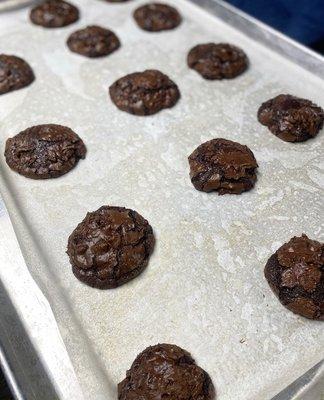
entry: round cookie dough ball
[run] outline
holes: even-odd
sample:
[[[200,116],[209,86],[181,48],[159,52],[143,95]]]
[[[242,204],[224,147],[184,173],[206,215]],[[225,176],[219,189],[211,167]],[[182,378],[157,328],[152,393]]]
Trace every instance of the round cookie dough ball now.
[[[268,128],[274,135],[287,142],[302,142],[314,137],[315,137],[323,126],[324,116],[324,112],[322,108],[308,100],[289,95],[282,94],[263,103],[258,111],[258,119],[260,123],[268,127]]]
[[[139,275],[146,267],[154,247],[154,237],[152,229],[148,222],[135,211],[121,207],[103,206],[96,211],[88,213],[85,218],[75,229],[69,237],[67,250],[74,275],[81,281],[92,287],[100,289],[108,289],[117,287],[129,281]]]
[[[180,14],[175,8],[170,6],[166,4],[156,3],[150,3],[140,7],[135,10],[134,14],[134,18],[137,23],[139,27],[146,31],[155,32],[174,29],[181,23],[182,19]]]
[[[291,311],[304,317],[311,319],[324,320],[324,244],[310,239],[304,234],[300,237],[294,237],[287,243],[281,246],[269,259],[265,267],[265,276],[271,288],[282,304]]]
[[[75,22],[79,19],[79,12],[78,8],[71,4],[65,1],[61,0],[48,0],[41,3],[33,8],[30,13],[30,18],[33,23],[47,28],[57,28],[66,26],[71,24]]]
[[[196,365],[195,361],[188,352],[175,345],[167,344],[159,344],[148,348],[138,355],[132,365],[125,378],[118,386],[118,400],[135,400],[139,399],[152,400],[162,399],[165,400],[211,400],[215,398],[215,391],[211,380],[208,374],[203,369]]]
[[[0,95],[16,90],[20,89],[29,85],[34,81],[35,77],[32,69],[27,62],[20,58],[16,56],[10,55],[0,54]]]
[[[240,194],[251,189],[254,185],[257,179],[256,172],[258,165],[252,152],[248,147],[229,140],[218,138],[206,142],[197,147],[192,154],[188,157],[190,168],[190,177],[194,187],[198,190],[206,192],[217,191],[219,195],[228,194]]]
[[[219,43],[220,44],[210,43],[198,45],[191,49],[187,57],[187,62],[189,67],[197,71],[203,78],[211,80],[232,79],[243,73],[248,67],[248,58],[244,51],[237,47],[229,44]]]
[[[118,38],[115,33],[107,29],[97,26],[88,26],[84,29],[78,30],[70,35],[67,41],[67,45],[71,51],[90,58],[101,57],[109,55],[120,47],[120,42]]]
[[[5,155],[6,161],[11,169],[28,178],[37,179],[56,178],[66,173],[76,166],[79,160],[85,158],[86,148],[80,137],[69,128],[64,126],[53,124],[45,124],[31,127],[8,139],[5,148]]]
[[[115,105],[121,110],[133,114],[141,116],[145,116],[154,114],[163,109],[172,107],[176,104],[180,97],[180,93],[177,86],[169,77],[157,70],[147,70],[143,72],[138,72],[127,75],[119,79],[109,87],[110,96]]]

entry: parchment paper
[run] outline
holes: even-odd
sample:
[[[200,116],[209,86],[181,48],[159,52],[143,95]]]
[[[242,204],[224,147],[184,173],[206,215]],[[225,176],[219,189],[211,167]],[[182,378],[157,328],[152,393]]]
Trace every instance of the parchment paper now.
[[[288,144],[276,138],[257,122],[256,113],[261,102],[280,93],[291,93],[324,105],[324,83],[314,76],[247,38],[230,27],[184,0],[167,2],[178,7],[185,19],[178,30],[153,35],[138,29],[130,13],[144,1],[132,1],[117,5],[93,0],[78,0],[82,15],[79,22],[63,29],[47,30],[31,25],[25,9],[0,16],[0,52],[23,56],[35,69],[36,81],[30,88],[0,96],[1,190],[11,214],[30,271],[50,303],[86,398],[99,400],[116,398],[116,386],[137,354],[149,345],[164,342],[176,343],[191,352],[199,364],[209,372],[216,387],[219,400],[264,400],[270,398],[324,357],[323,323],[306,320],[285,310],[271,292],[263,276],[263,268],[269,256],[290,237],[304,232],[314,239],[323,240],[320,222],[322,207],[321,187],[323,183],[322,166],[323,131],[316,139],[302,144]],[[149,220],[155,232],[157,244],[147,270],[138,278],[116,290],[99,291],[82,284],[73,276],[65,251],[68,236],[88,211],[97,209],[104,204],[127,206],[136,210]],[[22,177],[8,169],[3,156],[5,140],[30,126],[42,123],[57,123],[69,126],[83,138],[88,150],[86,159],[67,175],[56,180],[35,181]],[[220,196],[197,192],[189,182],[187,157],[198,144],[215,137],[223,137],[247,144],[253,151],[259,164],[258,181],[254,190],[239,196]],[[117,110],[108,97],[108,86],[124,74],[155,67],[166,73],[179,85],[182,97],[177,106],[151,117],[135,117]],[[186,54],[193,45],[210,41],[225,41],[241,46],[248,54],[252,65],[246,74],[232,81],[206,81],[186,66]],[[111,28],[120,36],[122,48],[108,58],[92,60],[70,53],[64,43],[71,31],[94,23]]]

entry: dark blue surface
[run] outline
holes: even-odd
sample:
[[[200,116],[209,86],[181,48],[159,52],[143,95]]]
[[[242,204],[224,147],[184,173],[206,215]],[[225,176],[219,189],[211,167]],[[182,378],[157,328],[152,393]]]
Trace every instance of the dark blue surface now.
[[[324,0],[227,0],[227,2],[241,9],[251,15],[261,20],[295,39],[307,45],[311,45],[317,42],[324,40]]]

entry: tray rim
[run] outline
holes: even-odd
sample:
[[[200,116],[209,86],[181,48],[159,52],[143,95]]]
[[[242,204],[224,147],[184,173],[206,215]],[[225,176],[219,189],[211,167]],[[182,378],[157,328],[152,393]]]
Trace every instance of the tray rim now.
[[[247,36],[251,39],[267,47],[320,78],[324,80],[324,57],[285,35],[222,0],[185,0],[217,17],[224,22]],[[308,371],[302,376],[295,381],[291,383],[281,392],[276,395],[272,400],[292,400],[302,399],[301,395],[307,394],[308,389],[313,387],[324,378],[324,360],[323,360]],[[0,339],[0,361],[3,371],[14,396],[16,400],[24,400],[23,389],[19,384],[17,378],[4,349],[1,345]],[[6,213],[5,203],[1,196],[1,188],[0,191],[0,212],[3,204]],[[310,375],[315,379],[309,382]],[[49,308],[49,312],[55,317]],[[42,294],[46,302],[46,297]],[[45,364],[43,369],[46,370]]]
[[[3,272],[0,286],[1,296],[5,298],[5,305],[1,300],[0,307],[1,314],[1,307],[9,311],[10,319],[6,325],[6,318],[1,319],[0,332],[5,334],[0,339],[0,364],[12,393],[16,400],[38,399],[34,390],[35,386],[27,380],[24,371],[26,364],[20,362],[19,357],[29,357],[30,361],[27,367],[32,369],[33,374],[38,376],[37,386],[46,386],[51,392],[50,400],[59,399],[84,400],[80,387],[49,302],[31,275],[25,262],[16,233],[4,201],[0,192],[0,262],[5,271],[15,271],[12,277],[9,272]],[[38,325],[37,333],[33,328],[42,314],[42,323]],[[69,379],[68,383],[62,380],[69,373]],[[27,398],[26,392],[33,395]],[[5,237],[2,233],[7,232]],[[58,381],[64,384],[59,385]],[[13,334],[17,329],[17,334]]]

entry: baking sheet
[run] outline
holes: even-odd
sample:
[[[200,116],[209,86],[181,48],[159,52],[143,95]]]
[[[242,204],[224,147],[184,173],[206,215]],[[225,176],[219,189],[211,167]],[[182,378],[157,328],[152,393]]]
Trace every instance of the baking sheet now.
[[[308,98],[324,106],[323,81],[258,44],[185,0],[167,1],[181,10],[185,20],[178,30],[151,35],[138,29],[130,16],[132,10],[145,1],[134,1],[120,5],[80,0],[82,19],[77,24],[55,31],[45,30],[29,24],[26,9],[1,17],[0,51],[22,56],[33,65],[37,79],[29,88],[0,97],[0,145],[3,150],[6,138],[31,125],[51,122],[71,126],[84,140],[88,149],[87,157],[70,173],[56,180],[33,181],[17,175],[7,168],[1,151],[1,191],[9,210],[30,271],[51,305],[62,336],[86,398],[100,400],[114,397],[117,383],[122,379],[137,353],[149,345],[161,342],[173,342],[187,349],[212,376],[220,400],[268,400],[324,357],[323,324],[293,315],[282,308],[270,291],[263,277],[263,267],[270,254],[291,237],[303,233],[323,241],[319,219],[322,208],[321,197],[323,132],[314,140],[298,145],[283,143],[256,122],[256,112],[261,102],[283,91]],[[68,236],[87,211],[96,209],[103,204],[120,205],[135,209],[150,221],[158,241],[148,268],[140,277],[119,289],[103,292],[82,285],[73,276],[65,253]],[[254,190],[239,196],[208,195],[194,191],[188,176],[187,156],[198,144],[214,137],[224,137],[249,145],[259,162],[258,182]],[[135,117],[118,111],[108,98],[107,87],[120,76],[148,68],[158,68],[177,82],[183,96],[176,107],[147,118]],[[194,44],[208,41],[226,41],[241,46],[249,55],[252,65],[247,73],[232,81],[207,82],[185,65],[186,54]],[[71,31],[94,22],[116,30],[122,42],[122,48],[106,59],[89,60],[69,52],[64,42]]]

